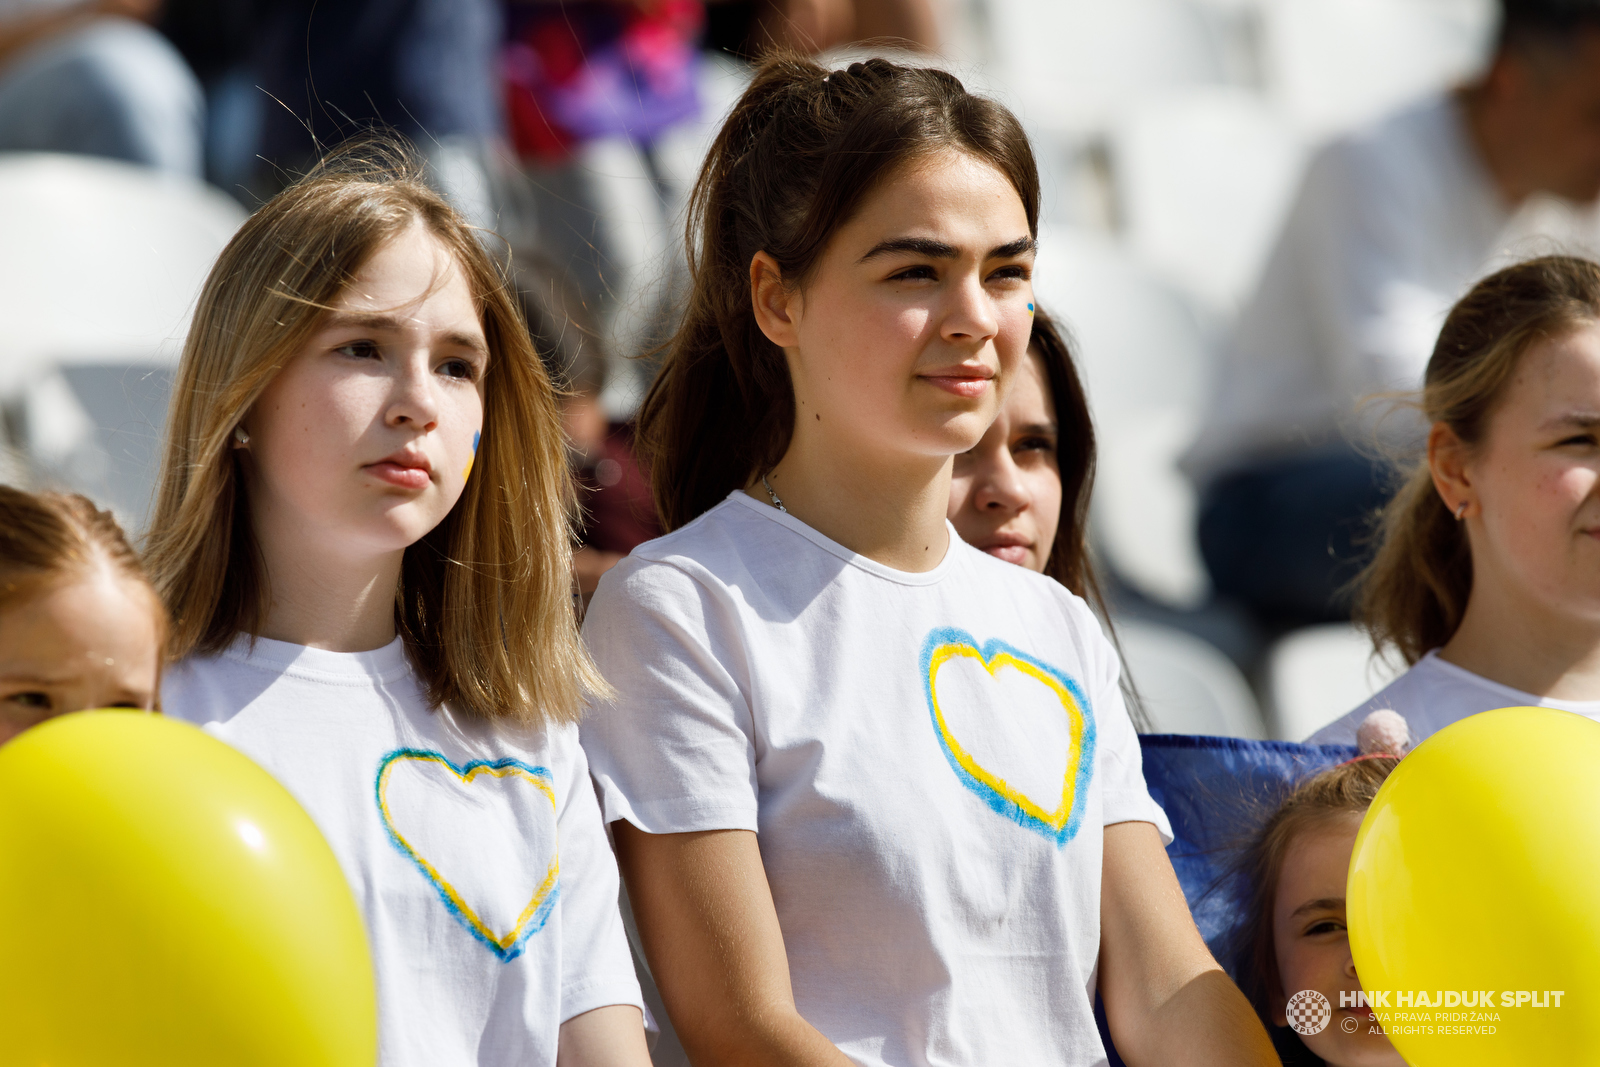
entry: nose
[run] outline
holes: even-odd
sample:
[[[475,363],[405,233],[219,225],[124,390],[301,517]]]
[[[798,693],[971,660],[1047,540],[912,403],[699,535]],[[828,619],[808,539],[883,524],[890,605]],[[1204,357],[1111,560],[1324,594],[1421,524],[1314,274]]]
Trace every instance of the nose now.
[[[438,385],[432,370],[430,354],[424,349],[413,353],[399,364],[391,389],[391,394],[384,415],[386,425],[393,427],[409,427],[419,432],[429,432],[437,427],[439,418]]]
[[[1358,978],[1352,955],[1347,954],[1344,972],[1346,976],[1352,979],[1358,979]]]
[[[1031,496],[1009,449],[1002,446],[980,466],[976,473],[973,498],[976,509],[992,514],[1003,514],[1009,517],[1025,510],[1031,505]]]
[[[992,298],[985,290],[979,273],[975,270],[969,273],[962,273],[951,288],[948,307],[941,323],[941,336],[946,342],[977,346],[992,339],[998,334],[999,320]]]

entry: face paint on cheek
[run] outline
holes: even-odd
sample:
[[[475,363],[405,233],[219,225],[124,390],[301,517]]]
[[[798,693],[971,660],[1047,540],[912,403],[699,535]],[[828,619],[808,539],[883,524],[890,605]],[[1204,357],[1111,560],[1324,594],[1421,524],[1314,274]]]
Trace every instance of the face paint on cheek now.
[[[481,432],[475,432],[472,445],[473,455],[469,460],[463,471],[463,480],[464,482],[469,478],[475,459],[481,437]]]
[[[1031,302],[1027,304],[1027,309],[1030,316],[1034,315],[1035,311],[1035,305]]]

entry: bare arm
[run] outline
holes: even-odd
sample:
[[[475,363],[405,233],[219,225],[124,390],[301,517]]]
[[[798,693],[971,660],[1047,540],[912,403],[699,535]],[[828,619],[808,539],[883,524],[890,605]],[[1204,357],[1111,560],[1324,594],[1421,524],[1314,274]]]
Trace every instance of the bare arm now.
[[[676,1031],[692,1061],[699,1067],[758,1063],[775,1067],[849,1067],[850,1061],[799,1015],[794,1003],[785,948],[755,834],[746,830],[650,835],[625,822],[613,823],[616,852],[648,962]]]
[[[591,1010],[571,1018],[560,1026],[557,1062],[557,1067],[650,1067],[650,1057],[644,1034],[643,1018],[639,1009],[630,1005],[611,1005]]]
[[[1102,924],[1099,981],[1112,1036],[1121,1055],[1132,1067],[1210,1067],[1277,1067],[1278,1059],[1252,1007],[1215,962],[1196,928],[1155,826],[1145,822],[1125,822],[1105,827],[1101,916]]]

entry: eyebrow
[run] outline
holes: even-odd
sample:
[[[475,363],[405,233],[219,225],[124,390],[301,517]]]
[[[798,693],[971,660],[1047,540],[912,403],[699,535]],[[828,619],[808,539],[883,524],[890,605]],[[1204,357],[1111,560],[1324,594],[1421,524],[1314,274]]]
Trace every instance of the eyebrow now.
[[[329,330],[352,328],[401,332],[407,327],[403,321],[391,315],[339,312],[331,315],[323,328]],[[442,340],[450,345],[471,350],[485,357],[489,355],[486,343],[480,338],[457,331],[451,331],[444,334]]]
[[[1313,899],[1302,904],[1291,913],[1291,917],[1299,916],[1306,913],[1325,910],[1332,911],[1344,911],[1346,902],[1345,898],[1339,897]]]
[[[80,675],[65,675],[54,677],[49,677],[26,674],[8,674],[0,673],[0,685],[23,685],[52,686],[75,683],[80,680]]]
[[[1048,423],[1033,423],[1016,428],[1015,432],[1025,434],[1057,434],[1059,430],[1058,424],[1052,422]]]
[[[960,250],[947,243],[927,238],[903,237],[881,241],[857,261],[863,263],[877,257],[900,254],[913,254],[935,259],[952,259],[960,257]],[[1037,241],[1031,236],[1025,236],[992,248],[984,259],[1007,258],[1018,256],[1037,249]]]
[[[1550,430],[1565,427],[1576,427],[1588,429],[1600,427],[1600,413],[1579,411],[1566,413],[1549,420],[1540,427],[1541,430]]]

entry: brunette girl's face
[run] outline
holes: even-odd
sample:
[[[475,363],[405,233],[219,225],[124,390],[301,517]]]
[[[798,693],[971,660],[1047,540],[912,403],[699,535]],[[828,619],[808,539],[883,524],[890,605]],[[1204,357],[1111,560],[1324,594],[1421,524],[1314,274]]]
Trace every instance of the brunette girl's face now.
[[[757,282],[757,318],[768,337],[785,349],[796,399],[796,438],[811,433],[856,456],[914,455],[943,458],[972,449],[998,414],[1001,390],[1023,362],[1031,324],[1033,241],[1021,199],[1009,180],[993,166],[961,152],[947,151],[914,162],[887,176],[831,238],[806,285],[794,290]]]
[[[1318,991],[1334,1008],[1330,1024],[1318,1034],[1300,1036],[1304,1044],[1331,1067],[1406,1067],[1367,1008],[1339,1007],[1341,992],[1349,999],[1361,989],[1349,947],[1345,910],[1347,873],[1362,815],[1354,812],[1326,817],[1293,836],[1282,860],[1272,919],[1277,963],[1282,986],[1272,1004],[1273,1022],[1286,1026],[1287,999],[1302,990]]]
[[[1473,560],[1474,585],[1495,589],[1497,602],[1520,602],[1549,615],[1592,624],[1600,622],[1600,325],[1589,325],[1534,344],[1524,352],[1495,409],[1490,414],[1484,440],[1471,455],[1433,441],[1436,481],[1449,508],[1467,502],[1465,518]],[[1459,481],[1441,480],[1440,473],[1454,472]]]
[[[45,583],[8,604],[0,613],[0,744],[38,722],[67,712],[104,707],[153,708],[160,663],[160,622],[152,590],[117,573],[108,566],[95,566],[83,574]]]
[[[247,469],[254,522],[274,526],[293,543],[316,546],[319,552],[352,557],[397,552],[420,539],[446,516],[463,491],[483,424],[487,343],[471,289],[453,254],[419,222],[381,247],[361,269],[308,342],[264,390],[242,425],[249,435]]]
[[[948,517],[962,540],[1002,560],[1042,572],[1048,562],[1060,518],[1063,491],[1057,455],[1058,426],[1043,364],[1039,356],[1030,351],[1007,390],[998,416],[975,447],[955,457]]]

